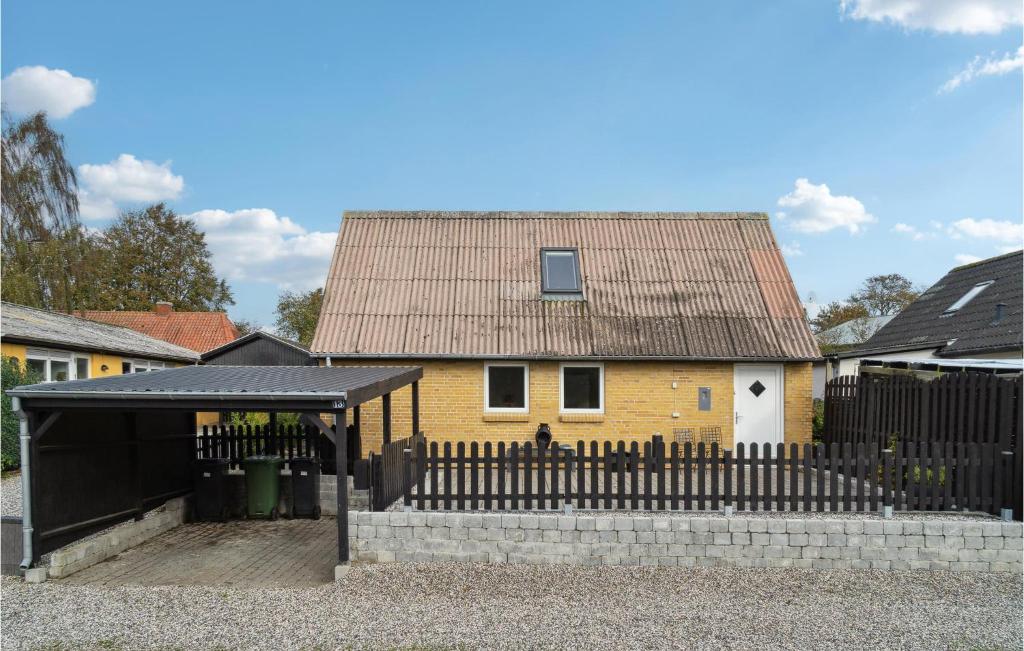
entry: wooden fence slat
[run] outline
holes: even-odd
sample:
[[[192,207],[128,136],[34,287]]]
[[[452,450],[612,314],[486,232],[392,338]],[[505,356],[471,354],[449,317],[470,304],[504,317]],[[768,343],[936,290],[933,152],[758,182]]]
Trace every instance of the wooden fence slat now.
[[[670,451],[671,459],[671,496],[670,507],[673,512],[679,510],[679,446],[678,442],[672,441]]]
[[[499,510],[504,510],[509,492],[508,486],[506,484],[507,461],[505,444],[503,441],[498,443],[497,450],[497,502]],[[515,509],[518,505],[511,507]]]
[[[523,477],[522,496],[525,510],[533,510],[533,493],[534,489],[533,480],[533,476],[534,450],[531,442],[527,441],[523,445],[521,450],[523,463]],[[542,505],[538,504],[538,508],[542,508]]]
[[[706,475],[705,477],[706,467],[705,443],[702,441],[696,445],[697,463],[697,508],[702,511],[706,510],[707,506]]]
[[[479,487],[479,450],[477,441],[472,441],[470,445],[470,481],[471,485],[470,494],[470,509],[476,511],[479,507],[479,498],[480,494]]]
[[[736,506],[738,511],[744,511],[746,508],[746,498],[747,492],[745,484],[746,480],[746,470],[745,445],[742,441],[736,444],[736,475],[737,479],[736,488],[737,495],[736,500]]]
[[[616,452],[616,468],[617,509],[626,509],[625,490],[625,480],[626,462],[625,443],[619,440]]]
[[[652,443],[648,441],[644,443],[643,452],[644,456],[643,461],[644,478],[643,499],[644,509],[649,511],[652,507],[652,486],[653,466]]]
[[[419,510],[424,510],[425,506],[425,487],[426,465],[426,441],[422,439],[417,442],[416,447],[417,474],[416,487],[417,492],[416,507]]]
[[[688,511],[692,509],[693,502],[692,483],[692,443],[687,441],[683,445],[684,457],[684,475],[684,509]]]
[[[805,443],[803,447],[803,456],[802,460],[803,472],[803,496],[802,505],[803,511],[808,512],[812,511],[812,474],[811,470],[812,450],[811,444]]]
[[[431,481],[430,508],[435,511],[438,507],[438,499],[440,492],[438,481],[438,442],[432,441],[430,445],[430,463]]]
[[[580,509],[586,509],[586,504],[587,494],[585,490],[586,472],[586,465],[585,444],[583,440],[577,441],[577,507]],[[590,465],[592,481],[592,487],[596,482],[596,478],[597,464],[595,459]],[[596,457],[597,444],[596,441],[591,441],[591,445],[592,457]],[[596,504],[592,496],[591,508],[596,508]]]
[[[858,443],[856,450],[856,474],[857,484],[856,507],[858,512],[863,512],[865,507],[866,468],[865,467],[865,443]]]
[[[483,448],[483,466],[484,488],[483,493],[484,509],[489,511],[492,508],[493,498],[492,488],[493,484],[493,477],[492,468],[493,460],[492,451],[493,449],[491,441],[485,441]]]
[[[733,502],[732,469],[733,469],[732,454],[730,450],[726,449],[723,453],[723,470],[724,492],[724,505],[728,508],[733,506]]]
[[[655,447],[657,488],[657,508],[661,511],[665,510],[666,502],[665,469],[665,445],[663,440],[659,438]]]
[[[763,470],[763,507],[766,512],[772,510],[772,476],[771,471],[772,461],[771,444],[767,442],[763,444],[763,454],[762,458]]]
[[[828,465],[830,485],[830,491],[829,512],[836,512],[838,508],[839,486],[838,481],[838,459],[839,443],[831,443],[829,453],[829,461]]]
[[[631,441],[629,451],[630,490],[630,508],[636,511],[639,507],[639,478],[640,474],[638,445],[636,441]]]
[[[720,476],[720,470],[719,447],[717,442],[712,442],[711,447],[711,510],[718,511],[720,503],[720,492],[719,488]]]
[[[799,506],[799,472],[798,468],[799,458],[798,445],[792,442],[790,446],[789,463],[790,494],[789,505],[789,510],[794,512],[798,510]]]
[[[518,442],[513,442],[510,447],[510,459],[509,457],[511,505],[512,510],[519,510],[520,506],[520,478],[519,455],[519,446]]]
[[[785,456],[785,444],[780,442],[776,446],[775,466],[776,472],[776,507],[779,512],[785,511],[786,505],[786,500],[785,489],[786,485],[785,478],[786,461]]]
[[[453,493],[451,480],[452,468],[452,451],[450,442],[445,442],[443,448],[444,452],[443,481],[443,507],[446,511],[451,510],[452,497]]]
[[[817,512],[825,512],[825,469],[824,467],[826,458],[825,445],[820,442],[814,446],[816,485],[815,500]]]
[[[753,442],[750,447],[750,455],[749,459],[750,469],[750,509],[754,512],[758,511],[760,502],[759,497],[759,468],[758,455],[759,445]]]
[[[612,473],[613,469],[612,458],[612,449],[611,442],[605,441],[604,445],[603,464],[603,474],[604,482],[603,487],[604,509],[612,509]]]

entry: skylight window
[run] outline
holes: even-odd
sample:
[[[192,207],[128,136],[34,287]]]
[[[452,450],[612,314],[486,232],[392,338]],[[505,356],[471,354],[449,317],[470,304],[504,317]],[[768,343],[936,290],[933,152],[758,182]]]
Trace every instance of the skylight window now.
[[[977,284],[969,290],[960,298],[943,312],[943,316],[952,315],[968,304],[972,300],[995,281],[986,281]]]
[[[577,294],[582,292],[579,268],[578,250],[574,249],[550,249],[546,248],[541,250],[542,292],[549,294]]]

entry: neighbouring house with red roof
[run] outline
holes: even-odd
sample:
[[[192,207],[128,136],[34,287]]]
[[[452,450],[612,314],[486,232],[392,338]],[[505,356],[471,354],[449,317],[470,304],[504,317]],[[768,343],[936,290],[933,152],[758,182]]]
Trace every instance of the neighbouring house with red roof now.
[[[128,328],[167,342],[202,353],[218,348],[240,337],[239,331],[224,312],[176,312],[170,302],[159,301],[155,304],[153,311],[111,311],[81,310],[75,311],[74,315],[90,320]]]

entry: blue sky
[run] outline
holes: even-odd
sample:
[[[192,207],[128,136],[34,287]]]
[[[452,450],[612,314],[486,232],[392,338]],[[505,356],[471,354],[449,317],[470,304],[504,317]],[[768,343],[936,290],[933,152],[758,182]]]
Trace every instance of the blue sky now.
[[[800,293],[823,302],[844,297],[870,274],[899,272],[926,286],[959,262],[1020,247],[1022,236],[1022,32],[1019,0],[882,0],[680,3],[516,2],[214,3],[64,2],[13,0],[3,3],[3,100],[12,111],[48,108],[79,172],[85,223],[100,226],[119,210],[162,199],[203,227],[237,298],[230,315],[269,325],[279,289],[320,286],[343,209],[755,210],[769,213]]]

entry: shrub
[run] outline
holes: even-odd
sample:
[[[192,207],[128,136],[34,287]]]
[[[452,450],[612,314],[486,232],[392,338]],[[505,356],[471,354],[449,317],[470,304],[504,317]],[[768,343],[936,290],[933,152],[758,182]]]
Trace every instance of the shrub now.
[[[0,384],[2,384],[2,396],[0,396],[0,446],[0,469],[5,471],[20,468],[20,460],[19,420],[13,411],[11,398],[7,394],[7,390],[20,385],[36,383],[40,379],[34,374],[23,368],[17,359],[13,357],[4,357],[0,369]]]
[[[820,399],[813,399],[813,405],[812,428],[812,435],[813,443],[816,444],[823,442],[824,428],[824,400]]]

